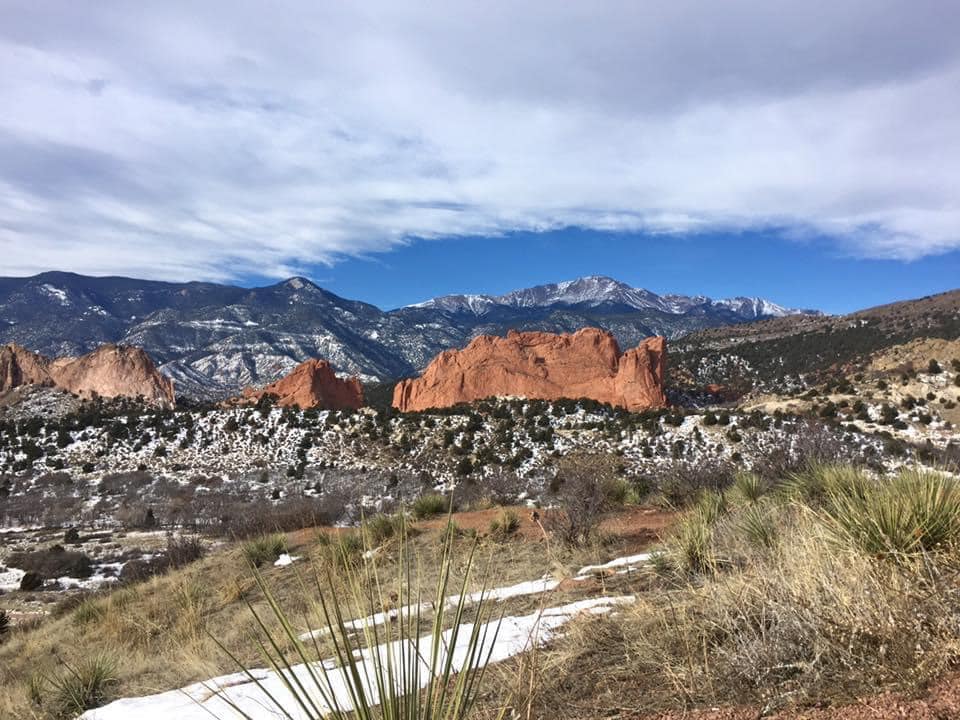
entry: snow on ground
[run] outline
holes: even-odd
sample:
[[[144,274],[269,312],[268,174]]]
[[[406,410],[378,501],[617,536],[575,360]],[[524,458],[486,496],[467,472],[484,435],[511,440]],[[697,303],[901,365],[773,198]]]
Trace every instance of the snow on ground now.
[[[554,589],[559,585],[559,581],[544,578],[539,580],[521,582],[515,585],[478,591],[467,595],[464,599],[464,607],[469,606],[482,601],[501,601],[516,597],[546,592]],[[422,603],[418,605],[407,605],[361,618],[344,622],[345,627],[354,631],[360,632],[364,629],[385,624],[399,617],[408,618],[416,616],[417,612],[424,613],[428,612],[433,608],[433,603]],[[321,636],[329,632],[328,627],[303,633],[299,639],[306,640]],[[445,598],[446,608],[456,608],[460,600],[460,595],[453,595]]]
[[[487,601],[502,601],[518,597],[545,593],[553,590],[559,586],[560,581],[545,577],[538,580],[526,581],[509,586],[487,589],[468,594],[465,599],[465,606],[476,604],[483,598]],[[433,603],[423,603],[419,605],[408,605],[345,622],[347,628],[360,633],[365,628],[382,625],[399,617],[408,618],[431,610]],[[577,581],[583,581],[595,574],[614,569],[618,575],[636,571],[638,567],[648,562],[651,556],[650,552],[641,554],[616,558],[602,565],[591,565],[581,568],[573,579]],[[304,641],[329,633],[327,627],[300,634],[299,639]],[[452,595],[445,599],[446,607],[455,608],[459,602],[459,595]]]
[[[7,592],[19,589],[22,578],[25,574],[25,571],[15,568],[9,568],[5,571],[0,573],[0,591]]]
[[[602,573],[608,570],[616,570],[617,574],[628,573],[637,570],[639,566],[648,562],[651,557],[651,553],[643,553],[641,554],[617,558],[601,565],[589,565],[582,568],[578,571],[575,579],[580,580],[597,573]]]
[[[214,716],[224,720],[246,716],[255,720],[282,718],[301,720],[312,717],[304,713],[287,689],[284,679],[273,671],[259,669],[251,671],[252,678],[243,673],[234,673],[181,689],[150,696],[123,699],[84,713],[78,720],[126,720],[134,716],[139,720],[164,720],[175,717],[179,720],[207,720]],[[535,612],[528,615],[503,617],[495,636],[496,621],[480,627],[481,648],[474,656],[473,667],[479,667],[483,658],[489,657],[489,662],[499,662],[548,642],[557,635],[557,630],[579,614],[603,614],[636,601],[633,596],[593,598]],[[289,671],[307,689],[318,709],[324,713],[337,708],[346,711],[352,709],[351,697],[355,692],[352,678],[331,659],[310,665],[296,665]],[[429,667],[423,659],[430,657],[431,637],[425,636],[415,640],[400,640],[359,652],[359,676],[366,696],[378,703],[376,686],[371,684],[374,652],[378,654],[384,664],[390,656],[395,668],[412,657],[421,657],[421,688],[428,682]],[[468,643],[474,626],[467,624],[460,627],[456,645],[452,647],[452,666],[456,673],[468,668]],[[451,630],[444,631],[438,666],[442,667],[451,651]],[[322,699],[314,681],[313,676],[320,677],[323,687],[332,690],[329,704]]]

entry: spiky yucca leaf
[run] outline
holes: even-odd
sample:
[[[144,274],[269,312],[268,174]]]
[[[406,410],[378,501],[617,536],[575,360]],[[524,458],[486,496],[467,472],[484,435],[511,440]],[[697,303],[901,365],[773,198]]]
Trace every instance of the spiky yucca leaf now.
[[[737,527],[752,545],[769,550],[777,544],[779,538],[777,524],[772,516],[770,508],[760,504],[751,504],[742,510],[737,517]]]
[[[869,554],[899,556],[940,549],[960,542],[960,488],[954,479],[937,472],[908,470],[902,472],[892,481],[875,483],[865,488],[858,487],[851,489],[838,486],[832,489],[820,513],[822,521],[840,539]]]
[[[766,493],[768,489],[768,485],[759,474],[753,472],[741,471],[736,474],[733,483],[733,490],[736,495],[745,502],[751,504],[757,503]]]
[[[263,616],[248,602],[260,632],[260,650],[286,692],[273,694],[257,676],[231,655],[250,680],[258,686],[281,717],[344,720],[462,720],[470,715],[495,645],[500,620],[492,620],[484,582],[472,624],[466,622],[466,607],[472,602],[469,587],[473,573],[476,543],[471,546],[461,579],[452,592],[455,535],[447,533],[440,556],[438,578],[428,602],[424,601],[422,584],[401,529],[396,595],[384,587],[374,559],[359,566],[345,561],[337,567],[345,581],[348,598],[335,595],[330,563],[322,572],[315,570],[310,590],[303,582],[303,592],[315,593],[322,633],[311,633],[311,647],[301,640],[259,571],[254,577],[269,606],[269,613]],[[322,634],[330,640],[334,662],[318,662],[323,656],[317,637]],[[372,617],[391,605],[395,610],[387,623],[377,623]],[[221,696],[241,717],[253,719],[225,694]],[[352,621],[351,610],[369,614],[368,621]],[[267,623],[275,623],[280,629],[272,629]]]

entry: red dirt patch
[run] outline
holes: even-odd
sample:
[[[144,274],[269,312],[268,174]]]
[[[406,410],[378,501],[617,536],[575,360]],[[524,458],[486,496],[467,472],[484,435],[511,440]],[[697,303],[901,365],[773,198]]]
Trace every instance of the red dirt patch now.
[[[674,521],[676,514],[648,506],[638,506],[625,509],[609,515],[600,523],[600,532],[621,540],[628,550],[645,548],[660,538],[664,530]],[[473,530],[482,535],[489,533],[491,521],[495,520],[505,511],[513,511],[519,519],[519,527],[512,537],[528,541],[538,542],[544,539],[543,519],[555,511],[530,508],[526,506],[510,506],[474,511],[453,513],[453,521],[463,530]],[[445,515],[428,520],[416,522],[415,526],[421,529],[431,529],[442,528],[447,521]]]
[[[895,693],[884,693],[860,699],[855,702],[840,706],[823,708],[789,710],[771,715],[763,715],[760,710],[747,708],[726,708],[690,711],[674,711],[650,715],[632,715],[628,720],[758,720],[762,717],[772,720],[955,720],[960,717],[960,674],[951,674],[937,683],[919,697],[911,698]]]

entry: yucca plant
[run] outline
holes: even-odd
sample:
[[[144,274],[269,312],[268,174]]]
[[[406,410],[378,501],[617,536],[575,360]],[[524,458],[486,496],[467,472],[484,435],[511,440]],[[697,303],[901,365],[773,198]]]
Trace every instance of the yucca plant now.
[[[65,671],[59,675],[47,679],[53,691],[53,706],[50,711],[56,718],[73,718],[89,709],[102,705],[106,699],[109,687],[117,681],[117,664],[111,655],[100,654],[84,660],[75,666],[62,661]],[[37,692],[42,703],[46,697],[46,693],[38,679],[38,686],[30,692]]]
[[[401,512],[391,515],[379,514],[364,519],[362,525],[363,531],[367,534],[369,544],[374,546],[379,545],[402,532],[406,525],[406,516]]]
[[[520,526],[520,518],[516,511],[511,509],[503,509],[490,523],[490,534],[506,537],[512,534],[518,530]]]
[[[921,470],[903,470],[895,482],[896,491],[908,505],[915,524],[919,542],[925,551],[948,546],[960,540],[960,487],[954,479],[941,473]]]
[[[868,493],[872,483],[862,470],[854,466],[812,462],[800,471],[789,475],[783,487],[788,496],[810,507],[816,507],[839,498],[864,499]]]
[[[698,508],[685,514],[680,520],[668,543],[670,553],[680,570],[695,574],[705,574],[713,572],[717,566],[713,550],[713,528],[716,518],[711,516],[711,511]]]
[[[743,535],[753,546],[768,550],[774,547],[777,543],[779,538],[776,523],[771,513],[771,509],[757,502],[746,507],[738,514],[736,523],[737,527]]]
[[[767,492],[768,488],[767,484],[759,474],[753,472],[741,471],[736,474],[733,483],[733,489],[736,495],[745,502],[750,504],[757,503]]]
[[[899,556],[940,549],[956,543],[960,538],[960,490],[955,480],[939,473],[924,471],[903,471],[894,479],[885,483],[878,483],[864,491],[845,491],[842,487],[834,488],[820,513],[820,517],[835,536],[869,554]]]
[[[278,684],[263,680],[220,645],[262,693],[270,710],[285,718],[354,720],[460,720],[469,717],[483,683],[485,670],[494,649],[500,620],[491,620],[485,581],[471,623],[466,623],[466,606],[478,597],[470,593],[477,543],[472,543],[464,565],[456,564],[463,574],[452,595],[454,556],[454,535],[448,532],[440,555],[437,581],[426,601],[405,536],[400,535],[396,593],[388,592],[372,559],[358,568],[342,562],[338,571],[347,589],[338,595],[330,563],[322,569],[315,568],[308,592],[316,595],[320,632],[309,633],[303,641],[261,574],[254,570],[257,585],[270,610],[264,614],[247,602],[258,628],[260,651],[284,690],[272,691]],[[227,691],[220,698],[243,718],[254,719]],[[332,658],[324,661],[318,637],[325,637],[332,646]],[[352,621],[351,610],[367,616],[366,620]],[[383,622],[384,609],[393,608],[388,622]]]
[[[419,496],[411,505],[411,510],[415,518],[420,519],[425,519],[445,513],[450,509],[450,499],[440,494],[432,493]]]
[[[696,505],[695,511],[707,525],[711,526],[715,525],[720,518],[727,514],[729,508],[726,497],[722,492],[711,491],[707,491],[700,496]]]

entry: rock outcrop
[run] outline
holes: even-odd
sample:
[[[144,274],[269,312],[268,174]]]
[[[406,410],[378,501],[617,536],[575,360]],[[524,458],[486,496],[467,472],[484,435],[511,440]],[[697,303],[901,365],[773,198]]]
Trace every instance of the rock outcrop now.
[[[510,332],[506,337],[478,336],[464,350],[448,350],[437,356],[419,378],[404,380],[395,387],[392,406],[402,411],[419,411],[497,396],[519,396],[534,399],[589,398],[633,411],[663,407],[667,404],[664,389],[666,351],[664,337],[647,338],[637,347],[621,354],[613,334],[594,328],[587,328],[572,334],[553,334],[541,332]]]
[[[357,409],[363,406],[364,402],[362,385],[357,378],[342,379],[337,377],[328,361],[317,359],[311,359],[300,364],[284,377],[261,389],[245,388],[242,398],[242,402],[255,402],[267,394],[277,397],[276,403],[281,406],[298,406],[303,409],[318,408],[333,410]]]
[[[107,344],[83,356],[51,359],[15,344],[0,347],[0,392],[20,386],[31,384],[55,387],[86,398],[97,396],[108,398],[118,397],[143,398],[146,402],[168,407],[173,406],[175,401],[173,382],[159,372],[146,352],[137,347]]]

